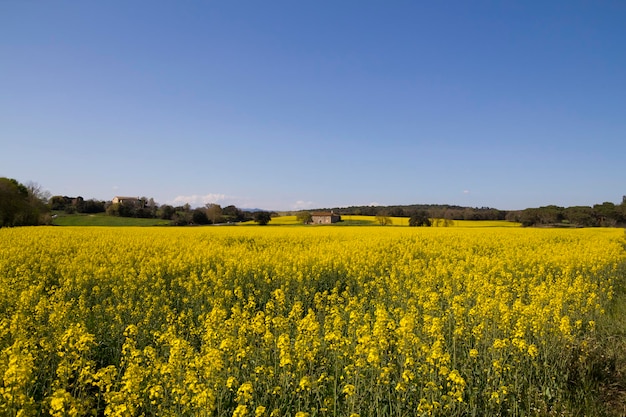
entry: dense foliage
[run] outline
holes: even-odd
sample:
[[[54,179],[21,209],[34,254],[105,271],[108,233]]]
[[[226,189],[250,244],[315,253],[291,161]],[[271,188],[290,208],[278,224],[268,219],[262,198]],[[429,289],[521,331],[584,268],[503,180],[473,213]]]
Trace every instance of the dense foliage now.
[[[624,231],[615,229],[429,228],[336,227],[96,228],[49,228],[0,229],[0,414],[6,416],[159,415],[254,416],[547,415],[582,415],[579,404],[594,398],[595,349],[601,336],[597,329],[615,293],[624,283]]]
[[[610,227],[626,225],[626,195],[621,204],[617,205],[610,202],[605,202],[601,204],[597,204],[592,207],[584,206],[577,206],[565,208],[553,205],[536,208],[529,208],[515,214],[515,216],[511,216],[511,220],[517,221],[521,223],[525,226],[540,226],[544,225],[555,226],[572,225],[586,227]]]
[[[459,220],[507,220],[521,223],[525,226],[571,226],[594,227],[610,227],[626,225],[626,196],[624,196],[622,202],[618,204],[607,202],[590,206],[581,206],[563,207],[552,205],[534,208],[508,211],[485,207],[466,207],[451,205],[428,204],[397,206],[355,206],[331,209],[337,213],[343,215],[364,215],[381,217],[400,217],[413,218],[412,224],[425,223],[417,219],[431,218],[450,221]]]
[[[45,200],[42,196],[38,187],[34,184],[26,186],[14,179],[0,177],[0,227],[25,226],[43,224],[48,223],[50,219],[47,215],[49,211]]]
[[[50,224],[49,210],[86,214],[105,213],[111,216],[170,220],[173,226],[200,225],[243,222],[253,220],[260,224],[267,224],[276,213],[259,210],[244,210],[231,205],[222,208],[219,204],[209,203],[202,207],[193,208],[188,204],[174,207],[168,204],[159,205],[154,199],[145,197],[126,198],[121,202],[106,201],[56,195],[49,198],[39,188],[36,184],[26,187],[14,179],[0,178],[0,227],[42,224]],[[514,211],[508,211],[487,207],[467,207],[443,204],[424,204],[385,206],[355,206],[324,209],[340,215],[365,216],[375,216],[380,225],[392,224],[392,218],[408,218],[411,226],[428,226],[434,221],[451,225],[456,220],[505,220],[520,223],[524,226],[551,226],[610,227],[626,225],[626,195],[621,204],[606,202],[589,206],[560,207],[553,205]],[[311,212],[305,210],[290,213],[297,217],[302,224],[310,223]]]

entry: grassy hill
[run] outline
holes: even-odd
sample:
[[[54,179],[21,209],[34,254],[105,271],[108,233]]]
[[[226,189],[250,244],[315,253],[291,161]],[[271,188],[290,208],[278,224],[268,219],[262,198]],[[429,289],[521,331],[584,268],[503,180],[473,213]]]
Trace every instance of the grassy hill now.
[[[56,217],[53,218],[52,223],[53,225],[62,226],[162,226],[171,224],[169,220],[136,218],[110,216],[103,214],[76,214],[56,213]]]

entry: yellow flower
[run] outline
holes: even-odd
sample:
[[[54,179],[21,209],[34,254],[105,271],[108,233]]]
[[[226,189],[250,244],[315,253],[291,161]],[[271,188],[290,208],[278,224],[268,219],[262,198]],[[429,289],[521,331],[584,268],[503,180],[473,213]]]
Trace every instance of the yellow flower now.
[[[349,397],[354,395],[356,390],[354,385],[350,384],[346,384],[342,390],[342,393],[346,395],[346,397]]]
[[[303,376],[300,380],[299,385],[299,389],[302,390],[306,390],[310,389],[312,385],[311,382],[310,378],[307,376]]]
[[[236,400],[239,403],[245,403],[249,402],[252,398],[252,394],[254,391],[253,387],[251,382],[245,382],[238,388]]]
[[[237,406],[233,412],[233,413],[232,417],[243,417],[247,415],[248,411],[247,406],[245,405],[241,405],[241,404]]]

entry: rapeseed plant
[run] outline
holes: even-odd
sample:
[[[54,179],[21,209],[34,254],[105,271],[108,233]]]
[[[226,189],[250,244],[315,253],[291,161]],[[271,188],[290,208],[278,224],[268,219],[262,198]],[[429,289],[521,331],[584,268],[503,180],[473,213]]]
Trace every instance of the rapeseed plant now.
[[[550,230],[511,228],[385,228],[377,227],[259,228],[42,228],[0,229],[0,414],[9,416],[48,415],[77,415],[302,416],[499,415],[576,414],[571,377],[576,368],[594,366],[589,361],[593,341],[600,336],[596,325],[610,307],[617,288],[623,286],[626,261],[623,233],[612,229]]]

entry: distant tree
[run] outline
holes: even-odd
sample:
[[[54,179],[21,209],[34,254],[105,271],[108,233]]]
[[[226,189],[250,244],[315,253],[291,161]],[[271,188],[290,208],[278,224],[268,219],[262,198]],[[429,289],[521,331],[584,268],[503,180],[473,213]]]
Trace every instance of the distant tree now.
[[[205,210],[200,208],[198,208],[192,211],[192,221],[194,224],[203,225],[209,224],[210,222],[209,218],[208,218]]]
[[[222,209],[220,205],[218,204],[212,203],[208,203],[205,207],[206,217],[207,215],[208,220],[214,224],[220,223],[223,222]]]
[[[592,208],[587,206],[574,206],[565,208],[564,213],[564,220],[568,221],[570,224],[588,227],[597,226],[598,220]]]
[[[520,215],[520,219],[522,226],[549,225],[553,225],[560,224],[565,218],[564,209],[565,208],[553,205],[544,206],[537,208],[529,208],[521,211]]]
[[[437,227],[452,227],[454,224],[454,220],[446,218],[436,218],[431,221],[431,225]]]
[[[626,224],[626,196],[624,196],[623,199],[622,203],[619,205],[617,209],[618,209],[621,219],[620,223],[624,224],[625,222]]]
[[[392,219],[384,213],[381,213],[375,216],[377,222],[382,226],[384,226],[392,224]]]
[[[271,219],[271,213],[264,211],[258,211],[253,214],[254,221],[256,222],[260,225],[267,225]]]
[[[42,186],[37,183],[33,182],[26,183],[26,186],[30,200],[32,205],[38,204],[47,205],[51,196],[50,192],[42,188]]]
[[[176,213],[176,210],[173,206],[169,205],[163,205],[158,208],[156,215],[158,218],[166,220],[172,220],[172,216]]]
[[[85,200],[82,205],[82,213],[101,213],[106,211],[105,207],[105,203],[104,201],[100,201],[93,199],[88,199],[90,200]]]
[[[406,217],[406,215],[405,210],[401,207],[394,207],[389,210],[388,215],[392,217]]]
[[[33,212],[33,215],[36,220],[36,224],[48,224],[51,222],[51,218],[49,214],[49,205],[48,205],[51,195],[48,191],[43,189],[40,185],[34,182],[29,182],[26,186],[28,193],[28,202],[30,207]]]
[[[179,226],[184,226],[188,225],[192,223],[192,216],[191,212],[187,211],[175,211],[177,212],[172,215],[171,223],[172,225]]]
[[[536,225],[540,223],[539,209],[535,208],[528,208],[520,211],[519,221],[521,222],[522,226],[527,227]]]
[[[149,218],[153,217],[151,209],[148,208],[148,202],[150,199],[144,196],[139,198],[131,205],[132,211],[130,217],[145,218]]]
[[[366,206],[360,208],[360,215],[369,216],[375,216],[378,214],[379,208],[375,206]]]
[[[21,225],[23,214],[27,209],[28,191],[25,186],[21,184],[16,180],[2,177],[4,178],[0,178],[0,227],[14,226]]]
[[[597,216],[600,226],[605,226],[609,227],[614,226],[618,223],[623,223],[626,219],[622,214],[621,206],[617,206],[613,203],[609,202],[603,202],[605,203],[593,205],[593,209]]]
[[[4,178],[0,178],[0,227],[5,227],[31,225],[36,225],[49,221],[47,200],[41,192],[39,187],[35,185],[25,186],[14,179]]]
[[[539,208],[538,215],[539,213],[539,219],[541,224],[557,224],[562,222],[564,218],[564,209],[565,208],[553,205],[545,206]]]
[[[155,201],[153,198],[149,198],[146,203],[144,209],[145,210],[149,213],[149,217],[152,218],[156,218],[159,206]]]
[[[297,221],[303,224],[308,224],[312,222],[312,215],[310,212],[306,211],[301,211],[296,214],[296,217]]]
[[[522,222],[520,221],[521,215],[521,211],[510,211],[506,213],[505,220],[512,222]]]
[[[52,196],[49,201],[49,205],[51,210],[65,210],[66,206],[71,204],[71,198],[66,196],[62,196],[56,195],[57,196]]]
[[[253,219],[249,212],[246,212],[240,209],[233,205],[229,205],[222,209],[222,215],[224,219],[223,221],[234,222],[241,222],[251,220]]]
[[[114,203],[109,205],[108,205],[106,209],[106,214],[112,216],[120,216],[120,209],[121,205],[118,203]]]
[[[409,222],[409,226],[414,227],[418,227],[423,226],[427,227],[431,226],[431,222],[428,216],[428,212],[424,210],[416,212],[410,217]]]
[[[84,209],[84,201],[83,197],[79,196],[78,197],[72,198],[72,200],[71,204],[75,213],[76,212],[82,213]]]

